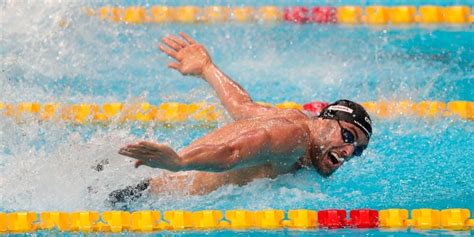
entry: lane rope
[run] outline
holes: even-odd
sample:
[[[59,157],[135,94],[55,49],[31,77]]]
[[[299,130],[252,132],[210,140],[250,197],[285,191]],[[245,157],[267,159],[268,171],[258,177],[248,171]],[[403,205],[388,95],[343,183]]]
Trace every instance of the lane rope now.
[[[38,213],[30,211],[5,213],[0,213],[0,233],[21,233],[55,229],[64,232],[143,232],[197,230],[205,230],[209,231],[226,229],[233,230],[262,229],[266,230],[295,229],[305,230],[322,229],[357,228],[404,229],[410,228],[434,230],[438,229],[455,230],[465,230],[474,229],[474,219],[470,219],[470,210],[461,208],[439,210],[425,208],[411,210],[410,217],[408,209],[386,209],[382,210],[364,209],[350,210],[348,217],[346,210],[333,209],[316,211],[307,209],[283,210],[229,210],[225,211],[213,210],[190,211],[176,210],[162,212],[155,210],[146,210],[130,212],[122,211],[106,211],[102,212],[92,211],[64,212],[44,212]]]
[[[0,102],[0,115],[12,118],[18,121],[22,121],[32,119],[48,121],[63,121],[77,123],[90,123],[129,122],[133,121],[144,122],[176,123],[190,121],[197,121],[206,123],[215,122],[223,117],[223,111],[218,109],[214,105],[203,103],[192,103],[188,104],[173,102],[168,102],[155,105],[146,102],[129,104],[116,102],[100,104],[92,103],[62,104],[53,102],[49,103],[25,102],[14,104]],[[422,101],[417,103],[412,101],[371,101],[361,103],[371,116],[382,119],[386,119],[402,117],[412,117],[437,118],[451,116],[456,116],[462,119],[474,121],[474,101],[451,101],[447,103],[438,101]],[[268,103],[258,102],[263,105],[283,109],[297,109],[302,110],[315,117],[329,103],[325,102],[311,102],[304,105],[289,101],[285,102],[273,105]]]
[[[365,7],[357,6],[316,6],[312,7],[302,6],[279,7],[273,6],[264,6],[256,8],[248,6],[235,7],[219,6],[198,7],[194,6],[181,6],[175,7],[158,5],[147,8],[140,6],[119,7],[111,6],[104,6],[97,9],[89,8],[83,8],[86,14],[100,19],[118,23],[134,24],[153,23],[198,23],[237,22],[241,23],[258,22],[289,22],[299,24],[311,23],[324,24],[334,24],[355,25],[359,24],[376,25],[383,25],[390,24],[395,25],[418,24],[469,24],[474,22],[474,17],[469,6],[458,5],[450,6],[423,5],[418,7],[409,5],[391,6],[374,5]]]

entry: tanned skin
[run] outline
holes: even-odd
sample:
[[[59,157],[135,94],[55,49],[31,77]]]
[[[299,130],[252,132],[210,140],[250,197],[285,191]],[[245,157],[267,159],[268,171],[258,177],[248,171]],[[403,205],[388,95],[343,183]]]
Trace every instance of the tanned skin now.
[[[338,123],[334,120],[311,118],[297,109],[280,109],[269,107],[255,103],[243,88],[223,73],[212,61],[205,47],[184,33],[180,33],[180,37],[171,35],[164,38],[160,50],[175,60],[167,66],[185,75],[191,75],[203,79],[215,90],[220,100],[230,115],[235,121],[215,130],[191,143],[189,146],[177,151],[167,145],[145,141],[127,145],[119,150],[119,154],[136,159],[135,167],[146,166],[168,170],[164,175],[150,179],[151,191],[155,193],[166,192],[170,190],[179,191],[188,194],[207,194],[226,184],[244,185],[258,178],[274,178],[279,175],[293,172],[302,167],[313,167],[323,176],[328,176],[344,163],[330,160],[330,154],[347,159],[353,156],[354,145],[343,142]],[[351,131],[356,137],[357,144],[365,145],[369,142],[362,130],[352,124],[341,121],[341,126]]]

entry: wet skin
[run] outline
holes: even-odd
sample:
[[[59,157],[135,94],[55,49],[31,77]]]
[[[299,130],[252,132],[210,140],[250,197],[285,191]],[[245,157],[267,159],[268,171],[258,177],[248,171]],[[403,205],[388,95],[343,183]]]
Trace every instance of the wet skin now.
[[[175,36],[164,37],[163,42],[166,46],[160,44],[160,50],[176,60],[167,66],[185,75],[193,75],[202,78],[214,89],[226,109],[235,121],[209,133],[177,152],[167,145],[143,141],[125,146],[119,150],[120,154],[136,159],[135,167],[144,166],[169,170],[165,174],[150,180],[151,191],[157,193],[177,191],[189,194],[205,194],[227,184],[244,185],[257,178],[274,178],[279,175],[293,172],[302,167],[313,168],[323,176],[328,176],[343,164],[344,160],[350,158],[354,151],[354,144],[344,143],[340,132],[341,126],[355,134],[357,144],[363,145],[368,143],[368,139],[360,129],[353,125],[342,121],[340,126],[335,120],[311,118],[300,111],[292,109],[278,109],[254,103],[246,91],[228,77],[214,65],[205,48],[183,33],[180,38]]]

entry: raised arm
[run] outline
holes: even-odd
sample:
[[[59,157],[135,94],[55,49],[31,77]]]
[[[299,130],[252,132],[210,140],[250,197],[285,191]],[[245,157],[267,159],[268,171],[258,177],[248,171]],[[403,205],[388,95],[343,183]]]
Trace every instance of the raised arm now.
[[[172,62],[167,66],[178,71],[184,75],[194,75],[200,77],[209,83],[216,92],[219,98],[232,117],[236,120],[277,112],[277,109],[261,105],[254,102],[246,91],[238,84],[225,75],[212,61],[207,51],[204,46],[197,43],[190,37],[184,33],[180,33],[182,39],[172,35],[162,39],[165,45],[160,45],[160,50],[176,60],[178,62]]]

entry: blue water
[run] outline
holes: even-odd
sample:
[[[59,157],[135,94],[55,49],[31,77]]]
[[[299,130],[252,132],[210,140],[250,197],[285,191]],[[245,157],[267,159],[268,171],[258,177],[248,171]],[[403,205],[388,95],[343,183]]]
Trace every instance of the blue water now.
[[[328,101],[345,98],[361,101],[390,100],[437,100],[446,102],[456,100],[474,100],[474,55],[472,26],[396,27],[337,26],[280,24],[258,25],[227,24],[207,25],[185,25],[175,24],[134,26],[110,23],[86,16],[78,10],[83,4],[36,4],[4,3],[2,7],[0,47],[2,69],[0,73],[0,102],[16,103],[26,101],[73,103],[140,102],[147,101],[154,104],[170,101],[187,102],[203,101],[220,107],[219,102],[208,85],[198,78],[184,77],[166,68],[169,59],[156,49],[161,37],[184,31],[206,46],[218,66],[247,90],[255,100],[278,104],[286,100],[303,103],[315,100]],[[205,196],[177,196],[147,197],[132,206],[132,210],[147,209],[169,210],[176,209],[196,210],[207,209],[294,209],[305,208],[318,210],[333,208],[349,209],[364,208],[431,208],[438,209],[462,207],[474,211],[474,123],[457,118],[406,118],[374,119],[374,135],[367,151],[362,157],[351,160],[328,179],[323,179],[312,170],[303,170],[293,175],[283,175],[274,180],[261,179],[243,187],[227,186]],[[144,139],[168,143],[178,149],[215,128],[232,121],[228,116],[215,123],[204,126],[192,123],[178,124],[168,128],[158,124],[128,124],[104,126],[89,125],[80,126],[59,122],[33,122],[17,123],[10,118],[0,116],[0,211],[32,210],[37,212],[49,210],[107,210],[104,200],[108,192],[161,172],[147,168],[134,169],[129,160],[115,153],[118,148],[127,143]],[[392,235],[392,232],[340,230],[311,232],[305,234],[364,235]],[[92,168],[103,160],[109,161],[102,172],[98,172]],[[418,1],[414,4],[436,3],[442,5],[448,1]],[[326,1],[297,1],[303,6]],[[356,3],[360,1],[336,1],[334,5]],[[64,28],[58,26],[58,20],[66,20],[68,26]],[[276,234],[299,235],[303,233],[284,231]],[[280,1],[265,1],[272,4],[287,5]],[[409,235],[431,234],[412,232],[403,233]],[[467,5],[469,1],[449,1]],[[383,1],[364,1],[367,5]],[[276,233],[250,232],[255,235]],[[396,5],[403,1],[388,1]],[[212,234],[232,234],[227,231]],[[174,4],[173,0],[161,3]]]

